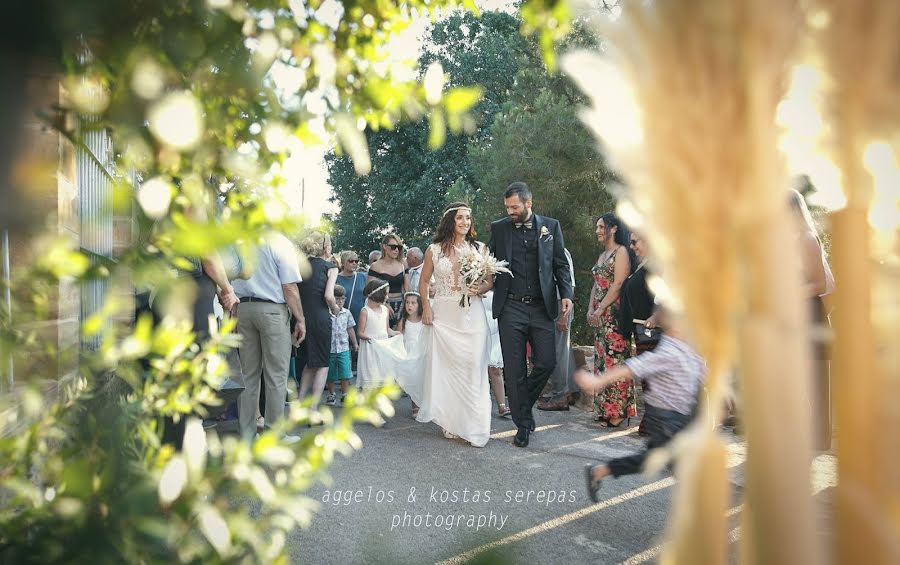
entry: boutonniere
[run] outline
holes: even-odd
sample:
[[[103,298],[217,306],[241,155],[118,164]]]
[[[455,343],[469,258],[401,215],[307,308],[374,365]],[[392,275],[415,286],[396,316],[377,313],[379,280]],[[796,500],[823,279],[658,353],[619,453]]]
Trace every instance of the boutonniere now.
[[[541,240],[546,241],[551,241],[553,238],[546,226],[542,226],[540,230],[540,236]]]

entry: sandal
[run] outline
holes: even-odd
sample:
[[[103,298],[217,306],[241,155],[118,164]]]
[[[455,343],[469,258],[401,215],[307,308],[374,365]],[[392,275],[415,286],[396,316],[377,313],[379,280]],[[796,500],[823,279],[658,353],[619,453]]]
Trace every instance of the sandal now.
[[[498,416],[502,418],[509,418],[511,415],[511,411],[507,405],[503,403],[498,403]]]
[[[600,501],[598,494],[602,483],[602,479],[595,479],[593,475],[594,469],[600,465],[592,465],[588,464],[585,468],[587,487],[590,498],[595,503],[599,503]]]
[[[447,439],[457,439],[460,437],[446,430],[442,430],[443,434],[443,436]]]
[[[626,428],[630,425],[630,417],[627,418],[620,419],[617,424],[613,424],[609,419],[600,419],[600,426],[606,428],[621,428],[624,422]]]
[[[411,417],[412,419],[416,419],[418,415],[419,411],[419,408],[415,408],[411,410]]]

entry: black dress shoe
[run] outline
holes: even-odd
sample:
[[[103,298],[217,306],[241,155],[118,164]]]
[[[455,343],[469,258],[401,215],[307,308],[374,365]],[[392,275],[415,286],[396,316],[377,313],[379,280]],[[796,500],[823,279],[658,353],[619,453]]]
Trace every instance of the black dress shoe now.
[[[520,427],[513,440],[513,444],[518,447],[527,447],[529,443],[529,439],[530,431],[528,428]]]

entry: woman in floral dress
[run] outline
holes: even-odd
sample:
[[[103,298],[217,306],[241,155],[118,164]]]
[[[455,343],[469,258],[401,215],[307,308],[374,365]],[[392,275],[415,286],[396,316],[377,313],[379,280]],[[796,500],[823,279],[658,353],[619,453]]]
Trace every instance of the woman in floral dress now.
[[[629,274],[633,263],[629,253],[629,233],[623,223],[612,213],[607,213],[597,220],[596,235],[604,249],[592,270],[594,281],[587,317],[589,325],[597,329],[595,341],[595,373],[600,373],[615,365],[620,364],[630,356],[630,347],[618,329],[618,314],[620,306],[620,292],[622,284]],[[599,420],[604,427],[618,427],[632,417],[637,415],[635,387],[632,380],[617,382],[599,393],[595,400]]]

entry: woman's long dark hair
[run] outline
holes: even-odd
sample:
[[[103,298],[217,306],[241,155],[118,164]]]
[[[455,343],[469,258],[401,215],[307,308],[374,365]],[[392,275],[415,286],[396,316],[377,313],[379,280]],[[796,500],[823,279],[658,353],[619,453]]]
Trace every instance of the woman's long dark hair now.
[[[444,207],[444,211],[433,238],[433,243],[440,244],[442,250],[445,255],[449,254],[452,243],[454,239],[456,212],[447,212],[454,208],[470,208],[468,204],[463,202],[453,202]],[[465,241],[469,244],[477,249],[476,234],[473,221],[468,232],[465,237]]]
[[[630,263],[629,272],[633,273],[636,269],[638,263],[636,255],[630,244],[631,232],[621,219],[611,212],[602,215],[599,219],[603,221],[607,229],[614,227],[616,228],[614,239],[615,243],[624,246],[628,254]]]

